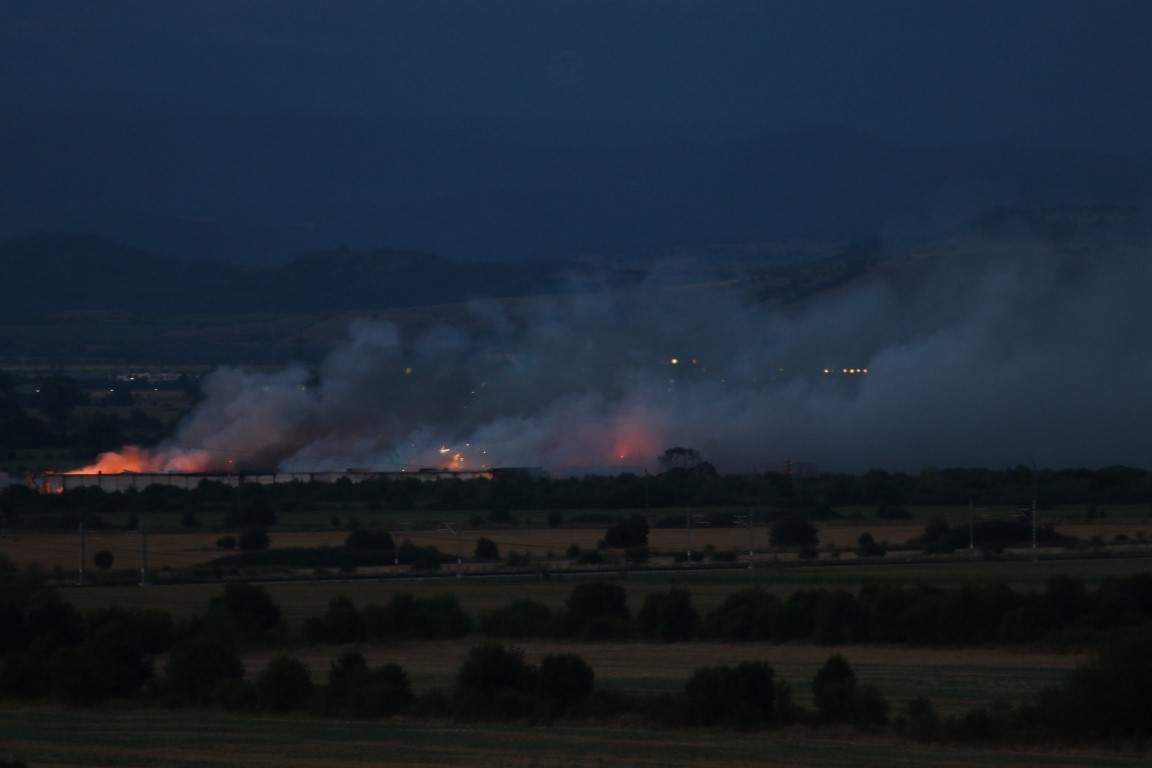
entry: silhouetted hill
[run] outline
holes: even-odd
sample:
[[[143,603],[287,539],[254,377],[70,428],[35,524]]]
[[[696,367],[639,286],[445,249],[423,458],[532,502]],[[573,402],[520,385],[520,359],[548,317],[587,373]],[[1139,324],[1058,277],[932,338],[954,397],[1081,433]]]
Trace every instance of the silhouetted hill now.
[[[0,284],[0,315],[95,311],[138,312],[342,312],[458,302],[473,298],[524,295],[552,287],[557,267],[547,264],[458,262],[423,253],[385,250],[357,253],[344,250],[310,254],[283,266],[245,267],[223,262],[191,261],[160,257],[106,239],[74,234],[38,234],[0,242],[0,274],[7,276]]]
[[[908,231],[923,232],[973,217],[991,208],[1139,204],[1152,193],[1152,160],[1067,150],[985,145],[931,147],[901,144],[846,130],[812,130],[716,144],[581,146],[511,145],[456,135],[442,128],[348,117],[203,115],[40,111],[0,114],[0,237],[63,229],[97,234],[179,257],[267,263],[342,244],[361,251],[383,245],[461,258],[499,261],[652,248],[804,238],[846,241]]]

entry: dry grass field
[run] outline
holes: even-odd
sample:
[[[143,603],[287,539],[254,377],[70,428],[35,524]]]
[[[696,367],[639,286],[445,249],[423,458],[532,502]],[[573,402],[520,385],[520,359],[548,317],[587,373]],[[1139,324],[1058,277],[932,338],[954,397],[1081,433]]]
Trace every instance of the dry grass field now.
[[[1147,754],[1031,748],[980,748],[917,744],[864,736],[852,731],[812,731],[802,728],[748,735],[718,731],[667,731],[639,729],[622,725],[531,727],[395,721],[369,722],[230,716],[219,712],[177,711],[59,711],[44,709],[0,709],[0,759],[11,756],[37,768],[94,768],[104,766],[164,766],[171,768],[358,768],[385,765],[401,768],[425,768],[429,766],[536,768],[744,768],[769,765],[775,768],[1124,768],[1148,765]]]
[[[13,756],[33,766],[340,766],[685,766],[922,766],[926,768],[968,766],[1147,766],[1147,755],[1103,750],[1093,752],[918,745],[846,730],[793,728],[754,736],[720,731],[673,732],[626,722],[595,726],[535,728],[401,720],[365,722],[127,708],[112,705],[92,712],[6,705],[0,708],[0,760]],[[928,696],[943,715],[957,714],[999,699],[1021,703],[1087,658],[1032,648],[957,649],[752,643],[594,643],[531,640],[515,644],[535,663],[546,653],[571,652],[584,657],[596,672],[598,687],[633,692],[674,692],[699,667],[753,660],[768,662],[804,706],[810,703],[809,682],[831,653],[843,653],[863,683],[875,683],[895,708],[917,696]],[[934,583],[948,586],[971,581],[1001,581],[1032,589],[1059,572],[1092,582],[1149,570],[1146,558],[1120,557],[1051,561],[958,559],[906,564],[890,557],[852,567],[852,555],[806,563],[772,563],[763,530],[757,530],[759,568],[719,572],[625,573],[619,577],[634,612],[649,592],[666,590],[672,582],[688,590],[701,614],[717,606],[732,592],[755,584],[783,595],[801,587],[820,586],[855,590],[865,583]],[[571,592],[574,579],[559,571],[549,577],[502,581],[448,578],[378,581],[269,583],[265,586],[294,630],[307,618],[321,614],[335,595],[346,595],[359,606],[386,602],[400,590],[424,596],[453,592],[472,617],[522,596],[560,607]],[[218,583],[147,587],[88,587],[63,590],[64,597],[82,611],[106,605],[165,609],[182,618],[201,612],[222,588]],[[371,664],[396,663],[407,669],[416,690],[449,685],[467,651],[481,640],[476,636],[460,640],[379,644],[360,648]],[[571,542],[593,547],[600,529],[469,531],[460,543],[467,554],[480,534],[496,540],[503,552],[561,553]],[[214,545],[219,533],[162,533],[149,535],[149,564],[155,569],[201,564],[220,554]],[[0,550],[20,562],[74,569],[78,558],[77,536],[61,534],[20,535],[0,539]],[[120,531],[91,533],[86,550],[111,549],[118,568],[138,568],[138,534]],[[888,525],[881,534],[877,526],[836,523],[822,526],[822,539],[853,542],[863,529],[892,540],[920,526]],[[340,545],[346,531],[273,532],[273,547]],[[282,650],[305,661],[316,680],[324,680],[331,662],[347,647],[292,647]],[[746,548],[747,529],[700,529],[693,531],[693,547]],[[404,536],[454,554],[457,540],[451,532],[409,532]],[[687,531],[656,530],[651,546],[670,549],[687,539]],[[249,676],[257,674],[274,654],[266,651],[244,657]],[[1128,530],[1115,524],[1096,524],[1094,530]]]
[[[538,560],[552,556],[560,559],[571,544],[591,550],[604,535],[603,528],[515,528],[491,530],[462,530],[459,539],[449,530],[417,530],[400,532],[397,537],[420,546],[435,546],[448,556],[461,552],[466,560],[473,554],[478,538],[485,537],[495,541],[502,555],[515,551]],[[648,545],[655,552],[701,551],[710,546],[719,551],[735,553],[746,562],[750,548],[758,561],[790,556],[772,552],[765,527],[743,528],[652,529]],[[80,545],[77,533],[15,531],[0,538],[0,552],[21,566],[35,563],[45,568],[75,569],[79,562]],[[215,544],[223,532],[180,531],[149,532],[146,540],[150,568],[179,568],[204,564],[224,554]],[[922,534],[923,526],[917,524],[838,521],[818,524],[821,548],[836,547],[840,557],[851,558],[859,535],[870,531],[876,540],[900,544]],[[1143,522],[1096,522],[1062,524],[1058,530],[1087,542],[1097,535],[1125,552],[1152,554],[1152,524]],[[139,568],[140,535],[133,531],[107,529],[88,531],[85,545],[89,560],[96,550],[107,549],[114,554],[116,568]],[[347,530],[272,530],[272,548],[339,546],[345,541]],[[1114,545],[1118,535],[1129,539],[1122,548]],[[1141,531],[1147,544],[1137,540]],[[826,559],[830,554],[823,550],[820,555]]]
[[[547,653],[574,653],[584,658],[595,670],[598,687],[640,693],[680,691],[696,668],[760,660],[772,666],[778,677],[792,686],[797,703],[811,707],[809,684],[821,665],[833,654],[843,654],[862,683],[876,683],[895,706],[918,696],[929,697],[942,715],[961,713],[999,698],[1016,704],[1029,699],[1041,688],[1057,683],[1064,674],[1085,660],[1085,656],[1025,650],[910,648],[859,645],[823,646],[800,644],[749,643],[732,644],[703,642],[665,644],[528,640],[508,643],[523,650],[527,661],[535,664]],[[479,638],[459,640],[357,647],[372,664],[397,663],[408,671],[415,690],[450,686],[456,670]],[[348,648],[320,646],[294,649],[291,654],[308,664],[315,679],[324,680],[331,662]],[[276,653],[249,654],[245,660],[250,675],[261,670]]]

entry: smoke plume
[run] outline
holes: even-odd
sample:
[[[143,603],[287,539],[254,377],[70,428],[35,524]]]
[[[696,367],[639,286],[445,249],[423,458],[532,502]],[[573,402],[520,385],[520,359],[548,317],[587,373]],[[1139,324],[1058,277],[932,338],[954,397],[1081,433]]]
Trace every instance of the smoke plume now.
[[[657,455],[670,446],[693,447],[723,472],[780,469],[788,459],[835,471],[914,470],[929,466],[1007,466],[1031,462],[1050,467],[1152,464],[1152,448],[1146,432],[1152,415],[1152,304],[1146,297],[1152,271],[1143,256],[1072,255],[1034,246],[965,248],[949,257],[911,257],[800,302],[752,303],[745,282],[691,286],[656,272],[644,285],[578,292],[514,305],[476,303],[462,327],[434,327],[408,339],[388,323],[357,323],[314,373],[296,365],[270,374],[223,368],[203,380],[204,401],[182,424],[171,443],[147,454],[147,469],[270,467],[297,470],[542,467],[555,473],[657,469]]]

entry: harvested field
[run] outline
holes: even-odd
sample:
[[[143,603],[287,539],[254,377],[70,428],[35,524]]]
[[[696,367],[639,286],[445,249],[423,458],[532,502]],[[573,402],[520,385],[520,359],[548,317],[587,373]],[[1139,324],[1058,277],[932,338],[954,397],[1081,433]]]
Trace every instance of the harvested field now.
[[[642,730],[620,725],[575,727],[469,726],[438,722],[353,722],[296,718],[240,717],[213,712],[165,711],[59,711],[47,709],[0,709],[0,731],[6,735],[3,750],[30,765],[66,768],[99,766],[160,765],[181,768],[216,766],[223,768],[359,768],[384,764],[401,768],[436,766],[506,766],[510,768],[570,768],[590,766],[609,768],[741,768],[771,764],[776,768],[1094,768],[1120,768],[1148,765],[1145,754],[922,745],[863,736],[855,732],[810,731],[802,728],[752,735],[705,731],[682,732]]]
[[[538,560],[552,556],[562,559],[571,543],[585,549],[595,548],[605,531],[599,528],[562,528],[518,529],[464,530],[459,539],[448,530],[402,531],[396,537],[420,546],[435,546],[448,556],[460,552],[466,560],[471,557],[479,538],[487,537],[497,544],[502,555],[515,551]],[[649,548],[656,552],[700,551],[709,546],[724,552],[733,552],[746,561],[750,547],[759,561],[773,557],[765,527],[756,527],[750,539],[747,528],[704,528],[685,529],[653,529],[649,536]],[[36,563],[46,568],[76,569],[79,561],[80,543],[76,532],[14,532],[0,538],[0,552],[19,565]],[[151,568],[179,568],[205,564],[226,553],[215,546],[223,531],[159,532],[148,532],[148,561]],[[882,524],[839,521],[819,524],[820,544],[844,550],[839,557],[853,560],[857,540],[863,532],[870,532],[878,542],[902,543],[923,533],[923,526],[886,523]],[[1152,556],[1152,527],[1146,524],[1092,523],[1060,525],[1060,531],[1089,542],[1095,535],[1112,544],[1118,535],[1129,537],[1124,546],[1111,549]],[[86,549],[89,559],[85,569],[91,569],[91,554],[103,548],[113,552],[117,569],[139,567],[140,537],[136,531],[106,530],[88,531]],[[340,546],[348,535],[344,530],[270,530],[273,548]],[[789,559],[794,556],[786,552],[774,556]],[[1145,544],[1137,538],[1143,530]]]
[[[598,687],[639,692],[672,692],[680,690],[696,668],[762,660],[772,666],[779,678],[791,684],[798,703],[811,707],[809,683],[821,665],[836,652],[848,659],[861,683],[876,683],[894,705],[922,695],[931,699],[941,714],[955,714],[1000,698],[1015,703],[1030,699],[1040,688],[1058,683],[1066,672],[1086,660],[1081,654],[1040,653],[1026,650],[913,648],[886,646],[823,646],[799,644],[750,643],[731,644],[700,642],[667,644],[548,641],[530,640],[508,642],[523,650],[529,663],[536,663],[547,653],[574,653],[584,658],[595,670]],[[450,687],[454,673],[472,647],[482,642],[478,637],[460,640],[357,647],[372,664],[397,663],[407,670],[415,688]],[[346,648],[321,646],[297,649],[292,654],[309,665],[315,679],[323,679],[331,664]],[[250,675],[259,671],[277,652],[247,655],[246,664]]]

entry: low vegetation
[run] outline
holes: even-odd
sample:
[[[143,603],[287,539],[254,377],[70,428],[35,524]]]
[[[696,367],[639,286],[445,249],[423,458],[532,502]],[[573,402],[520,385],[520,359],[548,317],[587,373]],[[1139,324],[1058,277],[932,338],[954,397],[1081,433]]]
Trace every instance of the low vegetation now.
[[[450,719],[459,722],[601,722],[626,717],[655,729],[703,727],[754,731],[796,725],[817,729],[842,726],[917,742],[990,743],[1143,744],[1152,730],[1147,702],[1152,695],[1152,681],[1146,659],[1152,648],[1152,573],[1108,583],[1093,591],[1068,578],[1053,579],[1041,595],[1018,596],[1006,585],[923,592],[913,589],[863,590],[858,596],[826,590],[800,590],[784,603],[759,590],[737,591],[717,609],[700,618],[685,588],[650,593],[634,616],[621,585],[607,580],[573,584],[560,611],[522,598],[483,615],[475,626],[452,594],[426,599],[399,592],[387,604],[358,607],[343,595],[332,600],[326,612],[293,627],[264,588],[232,583],[193,616],[178,620],[164,611],[116,608],[79,613],[34,573],[4,564],[0,615],[0,698],[16,701],[55,700],[67,706],[89,708],[127,699],[137,706],[206,707],[236,712],[304,713],[317,717]],[[645,693],[598,687],[596,671],[579,652],[546,652],[534,664],[505,639],[535,635],[588,641],[675,642],[703,636],[735,641],[765,637],[841,644],[864,640],[906,644],[1071,641],[1098,649],[1091,661],[1074,669],[1062,682],[1020,702],[999,700],[952,715],[940,715],[929,697],[892,703],[876,683],[862,679],[842,653],[832,652],[810,680],[784,680],[766,661],[752,660],[700,667],[687,674],[677,691]],[[473,636],[480,634],[447,685],[415,690],[405,669],[395,664],[370,665],[358,647]],[[316,678],[295,650],[301,642],[335,646],[327,676]],[[264,660],[258,669],[247,670],[243,658],[254,650]]]

